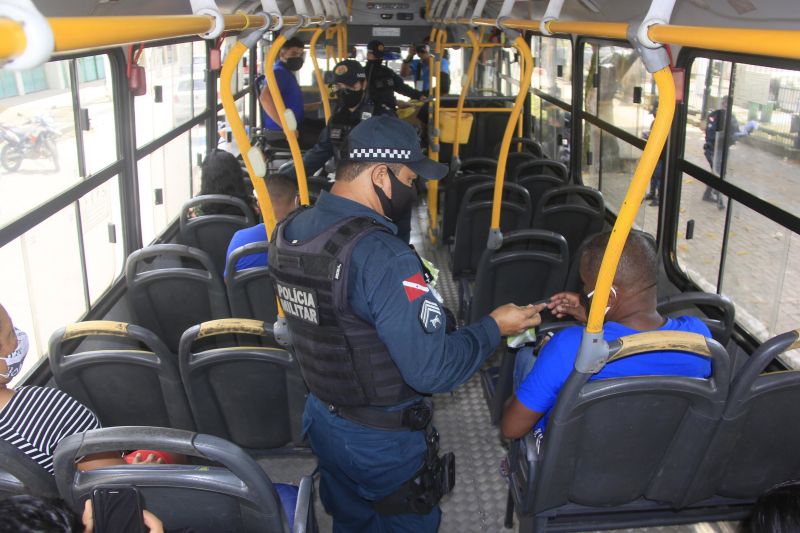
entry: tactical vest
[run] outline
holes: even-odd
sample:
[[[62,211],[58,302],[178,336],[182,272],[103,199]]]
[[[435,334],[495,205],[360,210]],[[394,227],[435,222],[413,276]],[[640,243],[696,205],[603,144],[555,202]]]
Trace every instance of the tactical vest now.
[[[341,150],[351,130],[363,120],[369,119],[372,115],[372,104],[365,103],[352,112],[348,109],[344,110],[340,110],[331,117],[328,127],[329,131],[329,138],[334,150],[334,157],[338,164],[341,157]]]
[[[312,239],[298,243],[288,241],[284,236],[284,229],[302,209],[297,211],[278,225],[269,247],[269,271],[291,333],[294,351],[309,389],[324,402],[337,406],[390,406],[418,396],[404,381],[400,372],[374,327],[357,317],[350,308],[347,295],[351,256],[357,242],[372,232],[389,230],[373,220],[365,217],[345,219]]]
[[[367,65],[367,71],[368,87],[369,95],[375,107],[393,111],[396,107],[396,100],[394,93],[396,88],[394,76],[391,69],[383,65]]]

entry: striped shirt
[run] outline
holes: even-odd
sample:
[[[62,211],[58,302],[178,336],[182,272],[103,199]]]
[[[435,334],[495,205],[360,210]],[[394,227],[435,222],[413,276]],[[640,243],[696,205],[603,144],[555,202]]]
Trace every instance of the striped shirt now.
[[[0,410],[0,438],[14,445],[52,474],[53,472],[53,454],[58,443],[65,437],[92,429],[101,428],[100,422],[92,411],[65,393],[55,388],[31,386],[20,386],[6,406]]]

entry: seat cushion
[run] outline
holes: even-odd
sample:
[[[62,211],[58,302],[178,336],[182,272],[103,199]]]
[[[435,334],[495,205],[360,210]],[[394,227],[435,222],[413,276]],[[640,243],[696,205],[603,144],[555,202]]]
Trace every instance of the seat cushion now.
[[[294,519],[299,490],[298,486],[294,485],[279,483],[272,484],[277,492],[288,521],[289,529],[292,530],[294,525]]]

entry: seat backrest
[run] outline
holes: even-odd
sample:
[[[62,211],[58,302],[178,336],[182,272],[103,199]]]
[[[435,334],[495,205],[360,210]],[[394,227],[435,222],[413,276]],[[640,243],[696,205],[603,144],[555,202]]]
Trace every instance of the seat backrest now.
[[[538,160],[537,156],[528,151],[518,152],[511,151],[506,158],[506,179],[511,182],[516,181],[513,179],[517,174],[517,167],[521,165],[529,162]]]
[[[202,323],[187,330],[182,337],[179,355],[181,375],[199,431],[227,439],[243,448],[262,453],[291,445],[302,446],[302,415],[307,391],[295,358],[283,349],[262,346],[257,342],[245,342],[233,347],[217,348],[195,352],[193,348],[195,340],[213,335],[232,334],[245,338],[272,336],[272,326],[260,321],[235,318]]]
[[[494,176],[497,166],[497,160],[492,158],[482,157],[474,157],[463,160],[460,164],[459,169],[460,174],[488,174]]]
[[[230,317],[225,289],[221,276],[206,253],[198,249],[181,245],[162,244],[151,246],[135,251],[128,257],[125,270],[128,301],[135,323],[148,329],[164,342],[172,353],[177,354],[179,340],[182,333],[191,326],[205,321]]]
[[[288,521],[271,480],[255,461],[236,445],[214,436],[173,429],[150,427],[118,427],[93,430],[67,437],[60,442],[55,453],[55,476],[60,496],[76,511],[83,508],[83,501],[89,497],[94,486],[103,484],[134,485],[141,495],[143,507],[157,516],[164,524],[165,530],[187,528],[197,532],[289,532]],[[222,466],[160,465],[132,465],[102,468],[84,472],[77,472],[75,462],[78,457],[126,449],[154,449],[196,457],[217,463]]]
[[[96,414],[103,426],[158,426],[194,430],[194,423],[183,389],[175,357],[154,334],[141,326],[111,321],[88,321],[69,325],[54,332],[49,342],[49,361],[54,380],[60,389],[88,407]],[[80,341],[93,340],[98,346],[84,349]]]
[[[225,265],[226,252],[231,239],[236,231],[255,225],[256,220],[251,208],[242,199],[227,195],[212,194],[197,196],[186,201],[181,209],[180,222],[180,233],[182,243],[204,251],[209,255],[217,272],[222,273]],[[209,208],[214,209],[214,214],[209,214]]]
[[[509,150],[509,154],[517,152],[520,145],[522,146],[522,152],[526,152],[532,154],[536,159],[540,159],[544,157],[543,151],[541,145],[533,139],[525,137],[512,137]],[[494,147],[493,153],[496,158],[499,154],[502,141],[499,141]]]
[[[648,352],[665,350],[688,352],[711,360],[712,374],[709,379],[674,376],[636,376],[588,381],[593,373],[574,370],[561,390],[546,427],[534,480],[526,470],[521,477],[518,468],[527,458],[517,456],[513,462],[516,489],[524,476],[529,484],[521,500],[524,513],[539,513],[569,504],[603,507],[620,505],[644,498],[675,504],[681,501],[724,409],[730,377],[728,354],[715,340],[691,333],[658,331],[629,336],[610,342],[605,361],[599,361],[593,372],[599,372],[608,362]]]
[[[500,305],[511,302],[522,305],[538,301],[555,293],[563,290],[569,261],[569,253],[567,244],[563,236],[545,230],[519,230],[504,234],[502,246],[496,250],[486,249],[483,253],[477,270],[469,321],[474,322]]]
[[[525,188],[529,193],[531,197],[532,205],[537,205],[546,192],[566,185],[565,181],[560,177],[543,174],[530,175],[530,174],[520,175],[517,183]]]
[[[225,281],[231,313],[233,317],[254,319],[259,320],[271,325],[277,320],[277,302],[267,266],[254,267],[236,271],[235,265],[243,257],[255,254],[268,254],[268,241],[247,244],[234,250],[228,258]],[[280,348],[271,336],[261,337],[265,345]]]
[[[475,275],[481,256],[486,248],[491,222],[492,202],[489,198],[493,194],[494,182],[471,186],[465,194],[458,212],[453,252],[452,272],[454,277],[471,277]],[[501,206],[500,228],[503,233],[525,228],[530,217],[531,204],[528,192],[517,184],[505,183],[503,187],[503,200]]]
[[[21,494],[29,494],[45,498],[58,497],[54,476],[38,463],[29,457],[20,449],[4,439],[0,439],[0,499]]]
[[[566,184],[570,182],[568,169],[565,164],[557,161],[542,159],[530,160],[521,163],[515,168],[515,173],[509,175],[510,179],[517,182],[523,177],[528,176],[549,176],[560,178],[562,183]]]
[[[469,188],[475,185],[487,183],[493,183],[495,178],[494,174],[470,173],[464,174],[457,174],[451,178],[448,178],[449,182],[447,186],[443,216],[442,231],[441,239],[446,242],[452,238],[455,234],[455,230],[459,214],[459,209],[462,203],[464,195]]]
[[[689,314],[696,314],[697,309],[701,312],[698,316],[706,324],[713,338],[726,347],[732,335],[735,321],[735,306],[729,298],[718,294],[701,292],[685,292],[658,300],[657,310],[663,315],[674,316]]]
[[[776,484],[800,478],[800,426],[797,422],[800,416],[800,370],[765,372],[768,366],[782,353],[800,347],[800,330],[794,330],[769,339],[756,349],[734,377],[723,418],[702,467],[698,469],[689,501],[696,501],[714,494],[732,498],[754,500]]]
[[[604,218],[604,202],[602,194],[598,190],[583,186],[575,185],[567,185],[546,191],[539,200],[534,212],[531,226],[536,229],[544,229],[558,233],[564,236],[569,246],[571,256],[575,258],[575,253],[582,242],[590,235],[602,231]]]

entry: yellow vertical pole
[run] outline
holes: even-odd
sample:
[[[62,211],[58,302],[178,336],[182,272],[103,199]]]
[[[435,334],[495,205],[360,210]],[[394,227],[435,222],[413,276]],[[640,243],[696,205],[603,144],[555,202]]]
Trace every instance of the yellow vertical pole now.
[[[311,57],[316,81],[319,89],[324,113],[326,123],[330,120],[331,112],[328,92],[327,87],[324,83],[323,75],[319,66],[316,51],[317,43],[324,30],[321,28],[317,28],[312,36],[309,44]]]
[[[437,244],[437,238],[436,231],[438,227],[438,181],[432,180],[427,182],[427,194],[429,217],[429,228],[428,235],[432,244]],[[438,108],[439,102],[439,84],[437,79],[436,84],[436,94],[435,99],[429,103],[429,128],[432,128],[431,145],[437,147],[436,151],[430,150],[429,157],[435,161],[439,161],[439,137],[438,132],[439,112]],[[437,61],[434,60],[434,54],[429,54],[429,98],[433,87],[434,73]],[[433,27],[429,41],[429,46],[434,43],[437,51],[439,47],[438,33],[445,31],[434,28]],[[434,112],[430,112],[431,106]]]
[[[455,126],[455,136],[457,142],[460,134],[459,131],[461,123],[461,116],[467,94],[472,84],[477,63],[479,57],[481,52],[481,48],[473,30],[471,29],[467,31],[467,36],[470,41],[472,48],[472,53],[467,71],[466,79],[462,84],[462,88],[459,97],[456,113],[457,120]],[[458,159],[460,151],[460,143],[456,142],[453,146],[453,159]]]
[[[524,101],[530,86],[533,63],[530,48],[522,35],[516,37],[513,45],[520,53],[520,59],[522,63],[519,91],[508,120],[498,156],[498,161],[493,200],[493,207],[491,221],[491,229],[499,231],[503,189],[506,168],[507,158],[516,123],[520,115]]]

